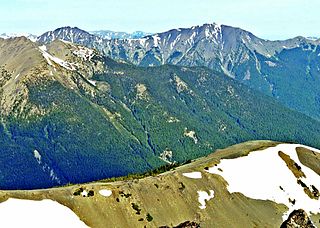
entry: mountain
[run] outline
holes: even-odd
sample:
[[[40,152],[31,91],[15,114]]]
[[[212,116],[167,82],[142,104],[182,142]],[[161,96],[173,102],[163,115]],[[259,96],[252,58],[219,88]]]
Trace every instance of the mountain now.
[[[37,42],[44,44],[47,44],[55,40],[61,40],[68,41],[74,43],[81,44],[85,46],[89,46],[90,47],[92,43],[103,43],[104,39],[102,38],[89,33],[76,27],[65,26],[67,27],[62,27],[57,29],[53,31],[49,31],[43,34],[37,38]]]
[[[320,151],[303,145],[295,144],[286,144],[268,141],[254,141],[240,144],[218,151],[183,166],[178,167],[167,172],[139,179],[130,179],[112,182],[102,181],[97,182],[51,189],[28,191],[0,191],[0,206],[9,218],[16,214],[18,205],[26,204],[33,205],[35,209],[28,207],[31,211],[36,210],[36,204],[47,204],[52,207],[55,201],[70,208],[89,227],[179,227],[311,227],[319,226],[320,211],[319,207],[320,171]],[[46,208],[38,213],[33,213],[23,221],[36,223],[38,215],[42,219],[42,214],[54,216],[56,224],[62,221],[73,221],[75,226],[80,223],[69,213],[64,213],[62,217]],[[3,227],[11,227],[15,222],[4,217],[0,222]]]
[[[37,40],[37,36],[29,33],[2,33],[1,35],[0,33],[0,38],[6,39],[18,37],[22,37],[23,36],[29,39],[34,42]]]
[[[151,33],[147,33],[140,31],[136,31],[132,33],[120,32],[116,32],[108,30],[100,30],[98,31],[91,31],[90,33],[94,35],[98,36],[104,39],[138,39],[146,36],[151,35]]]
[[[72,183],[82,183],[105,178],[144,172],[166,164],[179,163],[211,153],[215,149],[252,139],[266,139],[297,142],[320,148],[319,128],[320,123],[304,115],[284,107],[273,99],[247,87],[221,73],[200,67],[163,66],[144,68],[106,58],[94,50],[68,42],[57,40],[47,45],[40,45],[22,37],[11,39],[0,39],[0,146],[1,153],[0,160],[0,189],[26,189],[43,188]],[[79,40],[84,39],[79,32]]]
[[[189,28],[174,29],[169,31],[148,36],[139,39],[109,40],[81,40],[59,34],[60,29],[55,30],[55,37],[49,37],[45,34],[39,37],[39,42],[48,43],[57,38],[66,40],[99,50],[103,55],[119,60],[123,60],[139,66],[157,66],[165,64],[172,64],[182,66],[204,66],[214,70],[222,72],[246,85],[267,95],[275,98],[280,102],[290,108],[308,115],[318,120],[320,119],[320,105],[319,98],[320,94],[319,79],[320,51],[319,46],[320,40],[316,39],[300,37],[281,41],[271,41],[258,38],[248,31],[228,26],[215,24],[206,24]]]

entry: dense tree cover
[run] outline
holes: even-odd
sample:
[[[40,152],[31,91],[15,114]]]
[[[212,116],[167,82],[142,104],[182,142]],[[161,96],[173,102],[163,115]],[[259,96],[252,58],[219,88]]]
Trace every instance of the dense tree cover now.
[[[70,183],[78,183],[150,171],[167,164],[158,157],[165,151],[172,151],[171,161],[182,162],[211,153],[216,149],[252,139],[265,139],[298,142],[320,148],[320,124],[311,118],[283,107],[272,99],[242,85],[220,73],[203,68],[183,68],[175,66],[140,68],[106,59],[108,73],[93,76],[92,80],[97,81],[96,86],[92,86],[93,94],[83,89],[75,90],[65,87],[57,81],[44,82],[40,85],[29,85],[29,103],[47,110],[46,115],[26,118],[9,116],[0,126],[0,171],[0,189],[24,189],[48,187]],[[41,159],[35,154],[35,150],[41,155]]]
[[[292,109],[308,115],[318,120],[320,119],[320,76],[320,71],[319,67],[320,63],[320,51],[319,47],[311,44],[305,44],[298,47],[290,49],[284,49],[271,57],[267,57],[256,53],[257,59],[259,63],[259,70],[253,57],[247,62],[238,66],[235,71],[236,77],[243,83],[264,93],[277,99],[282,104]],[[249,80],[242,80],[248,68],[251,74]]]

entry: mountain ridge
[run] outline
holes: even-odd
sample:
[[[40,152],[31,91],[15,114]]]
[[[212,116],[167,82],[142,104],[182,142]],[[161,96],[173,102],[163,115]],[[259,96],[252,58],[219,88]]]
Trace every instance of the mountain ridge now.
[[[287,144],[269,141],[250,141],[215,151],[207,156],[195,160],[190,163],[160,174],[143,178],[112,182],[97,181],[98,182],[47,189],[28,191],[17,190],[13,191],[0,191],[0,207],[10,203],[10,199],[14,198],[32,200],[52,200],[68,207],[87,225],[91,227],[137,227],[141,226],[164,227],[175,227],[181,224],[190,224],[207,227],[242,227],[255,226],[280,227],[281,224],[300,223],[299,218],[295,219],[293,214],[303,201],[298,197],[303,196],[306,200],[320,201],[310,197],[296,179],[302,180],[307,188],[314,184],[314,189],[318,189],[320,184],[316,180],[308,181],[315,172],[319,172],[319,165],[311,165],[312,160],[320,159],[319,150],[301,145]],[[236,192],[232,191],[230,185],[243,186],[242,180],[247,181],[246,189],[259,188],[254,181],[247,180],[243,177],[240,182],[235,174],[230,180],[227,173],[233,170],[223,164],[230,162],[242,166],[242,162],[253,156],[263,161],[264,155],[274,153],[273,159],[279,160],[279,166],[272,167],[265,163],[256,167],[253,164],[250,168],[254,169],[255,175],[260,176],[265,182],[276,183],[273,187],[277,197],[281,197],[284,201],[280,202],[276,199],[256,198],[249,195],[243,190]],[[319,208],[312,212],[305,204],[299,212],[304,214],[303,218],[308,220],[308,224],[318,225],[320,216]],[[282,157],[275,152],[280,151],[290,157],[292,164],[287,166]],[[281,174],[285,175],[290,174],[290,186],[286,185],[286,181],[277,183]],[[263,174],[265,168],[278,170],[278,175],[273,176],[271,170],[268,176]],[[305,172],[305,178],[296,177],[293,173]],[[261,188],[256,193],[264,195],[266,192]]]
[[[186,161],[190,159],[205,155],[214,149],[253,139],[268,139],[297,142],[317,147],[320,141],[317,137],[320,127],[318,122],[304,115],[284,107],[272,99],[241,84],[219,72],[213,71],[203,67],[185,67],[165,65],[157,67],[143,68],[110,59],[103,56],[97,51],[65,41],[57,40],[46,45],[34,43],[24,37],[0,41],[0,62],[2,66],[1,103],[0,142],[4,151],[0,168],[7,171],[0,180],[0,188],[13,189],[32,189],[87,181],[144,172],[168,163]],[[22,167],[17,170],[13,164]],[[19,70],[29,70],[24,73]]]
[[[110,40],[76,39],[72,41],[88,47],[96,49],[105,56],[144,67],[168,64],[183,66],[204,66],[223,73],[250,87],[276,99],[285,106],[308,115],[318,120],[320,119],[320,105],[319,98],[320,90],[316,85],[320,82],[318,65],[320,64],[318,56],[320,55],[319,40],[308,39],[300,36],[282,41],[273,41],[261,39],[247,31],[229,26],[214,24],[205,24],[201,26],[194,26],[190,28],[174,29],[162,33],[158,33],[138,39]],[[45,35],[39,38],[39,42],[51,42]],[[70,40],[70,38],[61,36],[60,38]]]

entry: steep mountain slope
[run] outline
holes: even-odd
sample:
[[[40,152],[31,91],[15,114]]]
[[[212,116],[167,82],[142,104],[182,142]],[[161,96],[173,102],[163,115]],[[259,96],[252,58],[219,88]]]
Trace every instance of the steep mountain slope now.
[[[39,37],[39,42],[48,43],[55,39],[64,39],[84,45],[91,48],[95,48],[106,56],[127,61],[140,66],[156,66],[164,64],[172,64],[186,66],[205,66],[223,72],[227,75],[249,86],[277,99],[288,107],[297,110],[314,118],[320,119],[319,86],[319,79],[320,51],[318,47],[320,40],[311,39],[300,37],[282,41],[271,41],[258,38],[251,33],[238,28],[223,25],[211,24],[181,29],[174,29],[163,33],[159,33],[138,39],[110,40],[96,40],[92,38],[85,40],[73,38],[73,30],[68,31],[72,36],[61,35],[61,29],[54,30],[54,35],[49,37],[47,33]],[[81,31],[87,36],[91,36],[84,31]]]
[[[1,91],[0,160],[0,189],[26,189],[47,187],[69,183],[81,183],[104,178],[142,172],[174,161],[179,162],[205,155],[217,148],[222,148],[235,143],[255,139],[268,139],[284,141],[292,141],[314,146],[320,146],[319,130],[320,124],[308,117],[283,107],[272,99],[242,85],[220,73],[201,68],[189,68],[173,66],[165,66],[149,68],[141,68],[104,58],[93,50],[66,42],[56,41],[42,47],[25,38],[0,40]]]
[[[110,183],[99,182],[53,189],[30,191],[0,191],[0,201],[4,201],[0,206],[4,208],[12,202],[12,198],[35,200],[49,199],[54,200],[70,208],[90,227],[187,227],[191,225],[195,227],[279,227],[289,217],[282,227],[290,227],[290,224],[301,224],[301,219],[306,219],[306,224],[319,226],[320,211],[319,206],[319,163],[313,163],[314,159],[319,161],[320,157],[319,150],[301,145],[295,144],[281,144],[269,141],[255,141],[240,144],[221,150],[163,174],[144,178]],[[274,164],[266,162],[265,157],[271,158]],[[247,171],[248,175],[238,176]],[[300,209],[297,214],[296,208]]]

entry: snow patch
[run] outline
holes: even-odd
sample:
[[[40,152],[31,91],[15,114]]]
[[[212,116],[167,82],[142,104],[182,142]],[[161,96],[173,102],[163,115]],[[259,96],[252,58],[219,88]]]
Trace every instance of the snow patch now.
[[[275,67],[278,65],[276,63],[269,61],[265,61],[266,64],[270,67]]]
[[[212,190],[209,191],[210,194],[209,194],[205,191],[197,191],[199,198],[198,196],[198,200],[201,205],[198,207],[201,209],[205,209],[206,207],[206,201],[208,201],[213,198],[214,198],[214,191]]]
[[[88,79],[88,81],[91,85],[96,86],[96,81]]]
[[[183,176],[194,179],[201,179],[202,177],[202,176],[201,172],[191,172],[187,173],[183,173]]]
[[[79,46],[77,51],[76,49],[73,53],[77,56],[82,58],[83,60],[90,61],[94,55],[93,49],[92,51],[91,49]]]
[[[312,189],[312,185],[319,190],[320,188],[320,177],[311,169],[301,163],[297,155],[296,148],[299,147],[304,147],[310,149],[319,153],[319,150],[301,145],[295,144],[281,144],[274,147],[268,148],[264,150],[251,152],[249,155],[233,159],[222,159],[218,165],[213,167],[209,168],[208,172],[214,174],[220,175],[229,183],[227,188],[230,193],[239,192],[252,199],[269,200],[285,205],[290,209],[283,215],[283,219],[286,219],[290,212],[296,209],[302,208],[308,213],[320,213],[320,200],[310,198],[304,191],[303,187],[297,183],[297,180],[301,180],[307,187]],[[301,169],[300,170],[307,176],[298,179],[287,166],[283,159],[278,155],[279,151],[281,151],[290,157]]]
[[[170,45],[170,49],[172,50],[180,39],[181,37],[181,32],[176,38]]]
[[[11,198],[6,201],[0,204],[0,215],[1,213],[0,227],[24,227],[41,228],[46,227],[50,228],[57,227],[70,227],[79,228],[88,227],[67,207],[62,205],[57,202],[50,200],[46,200],[38,201],[15,199]]]
[[[41,164],[41,154],[36,150],[35,149],[33,153],[36,160],[37,160],[38,164]]]
[[[74,66],[70,63],[64,61],[58,58],[51,55],[47,52],[47,49],[45,45],[41,46],[40,45],[39,49],[42,54],[47,61],[50,66],[53,66],[52,61],[66,69],[69,70],[73,71],[76,70]]]
[[[20,74],[19,72],[15,77],[15,80],[19,78]]]
[[[153,35],[155,36],[152,36],[154,45],[156,47],[158,47],[160,39],[161,38],[157,35]]]
[[[83,190],[81,193],[81,196],[86,197],[88,196],[88,191],[87,190]]]
[[[176,123],[181,121],[177,118],[172,116],[171,115],[167,121],[169,123]]]
[[[99,190],[99,194],[105,197],[108,197],[112,195],[112,191],[107,189],[101,189],[103,190]]]

